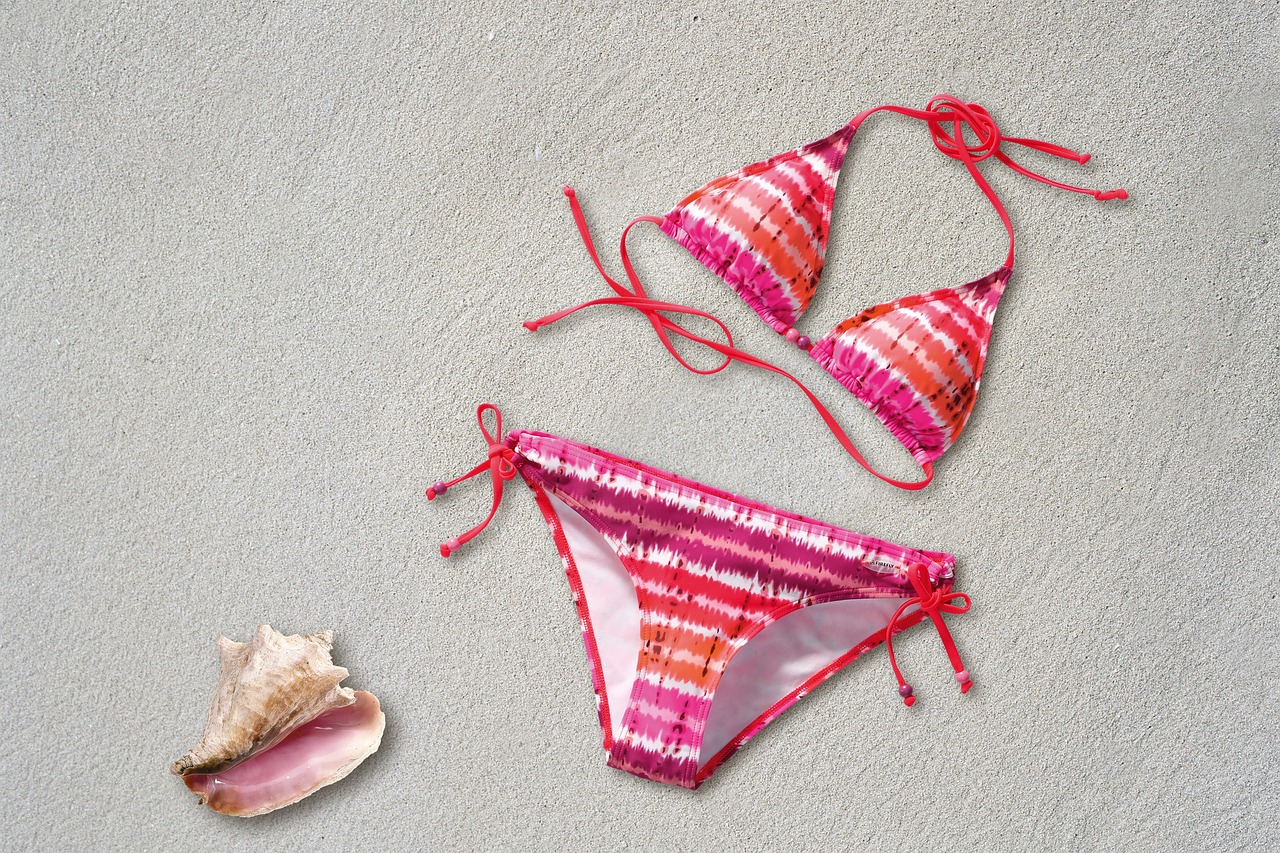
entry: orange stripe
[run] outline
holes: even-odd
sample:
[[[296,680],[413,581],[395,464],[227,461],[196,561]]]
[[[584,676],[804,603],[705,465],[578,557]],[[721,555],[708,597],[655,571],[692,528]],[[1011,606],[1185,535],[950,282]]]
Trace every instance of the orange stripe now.
[[[939,390],[940,386],[926,368],[908,356],[910,341],[900,341],[891,336],[892,328],[884,328],[886,323],[882,321],[864,326],[858,334],[865,344],[879,353],[883,360],[890,362],[889,370],[893,375],[907,384],[918,398],[925,398]],[[896,344],[901,355],[895,356],[890,353],[890,348]]]
[[[949,428],[947,432],[954,434],[968,417],[968,407],[964,405],[964,388],[972,386],[972,381],[937,334],[926,328],[923,323],[913,322],[908,331],[919,347],[913,361],[919,363],[921,354],[948,380],[935,386],[944,393],[939,399],[926,399],[926,403]]]
[[[821,234],[829,211],[822,209],[819,199],[825,192],[814,193],[817,197],[810,203],[806,203],[806,197],[817,187],[824,192],[828,185],[825,179],[810,164],[799,158],[787,163],[800,174],[797,178],[785,177],[780,168],[774,172],[774,179],[768,182],[785,196],[799,215],[803,217],[815,235]]]
[[[777,280],[788,284],[803,274],[801,268],[778,243],[772,230],[767,230],[767,223],[762,228],[767,236],[767,240],[753,239],[753,229],[759,221],[745,211],[732,205],[733,197],[726,196],[716,210],[711,211],[715,217],[717,226],[723,229],[725,225],[735,229],[744,236],[745,240],[766,265]],[[760,198],[744,193],[737,193],[736,197],[745,197],[758,207]]]

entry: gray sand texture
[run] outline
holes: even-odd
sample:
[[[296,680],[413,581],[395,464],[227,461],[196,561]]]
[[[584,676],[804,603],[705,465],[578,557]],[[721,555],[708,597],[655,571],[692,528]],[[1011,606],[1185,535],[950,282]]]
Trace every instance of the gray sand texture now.
[[[6,684],[0,706],[0,848],[8,850],[1278,850],[1277,579],[1277,200],[1280,13],[1274,3],[744,3],[375,3],[18,3],[0,9],[0,637]],[[610,294],[581,245],[560,188],[577,188],[607,267],[620,276],[617,235],[634,215],[661,214],[706,180],[826,135],[872,104],[921,105],[940,91],[986,106],[1007,135],[1043,138],[1095,154],[1086,166],[1014,150],[1029,167],[1086,187],[1128,187],[1131,199],[1104,204],[1031,181],[990,160],[981,167],[1017,225],[1018,263],[1000,307],[976,413],[924,492],[897,492],[856,468],[790,382],[739,363],[708,379],[680,369],[636,312],[600,307],[530,335],[520,321]],[[489,400],[508,424],[571,437],[748,497],[895,542],[954,553],[972,612],[949,620],[977,688],[961,697],[935,632],[917,627],[894,645],[922,701],[904,709],[882,648],[864,656],[767,727],[695,793],[644,781],[606,767],[579,626],[558,554],[528,490],[514,482],[493,525],[456,557],[440,559],[437,545],[483,518],[491,497],[484,477],[428,504],[422,491],[484,458],[473,411]],[[289,633],[330,629],[350,686],[375,692],[388,715],[383,748],[347,779],[290,808],[245,822],[203,810],[166,767],[199,737],[217,669],[216,636],[244,640],[263,621]],[[921,122],[880,115],[862,127],[841,175],[823,284],[801,327],[813,337],[878,301],[977,279],[1005,258],[1002,225],[961,165],[938,154]],[[674,242],[643,225],[629,244],[649,293],[721,316],[742,348],[786,367],[819,393],[874,463],[903,478],[917,469],[875,418]],[[712,354],[681,345],[690,361],[709,368]]]

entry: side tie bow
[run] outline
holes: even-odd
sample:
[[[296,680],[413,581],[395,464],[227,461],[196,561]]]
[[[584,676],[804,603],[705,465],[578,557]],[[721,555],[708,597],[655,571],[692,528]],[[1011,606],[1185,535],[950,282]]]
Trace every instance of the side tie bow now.
[[[964,667],[953,639],[942,617],[942,613],[963,614],[970,610],[971,603],[968,594],[953,592],[945,593],[940,589],[935,589],[925,566],[918,562],[909,567],[908,576],[917,595],[903,603],[894,614],[885,630],[885,639],[891,665],[899,684],[899,694],[909,708],[916,700],[912,686],[905,681],[897,665],[892,643],[893,635],[905,610],[915,605],[933,621],[955,672],[962,693],[967,693],[972,686],[971,678]],[[956,605],[949,602],[959,599],[963,605]]]
[[[447,482],[436,482],[426,490],[426,497],[430,500],[443,496],[448,489],[489,469],[491,475],[493,498],[492,505],[488,515],[483,521],[462,535],[452,538],[440,546],[441,555],[447,558],[485,529],[495,515],[502,498],[504,483],[514,478],[517,472],[514,462],[514,450],[502,442],[502,419],[500,411],[494,406],[486,403],[477,408],[477,418],[480,430],[488,445],[487,458],[466,474]],[[495,413],[497,438],[486,429],[484,417],[487,410]]]

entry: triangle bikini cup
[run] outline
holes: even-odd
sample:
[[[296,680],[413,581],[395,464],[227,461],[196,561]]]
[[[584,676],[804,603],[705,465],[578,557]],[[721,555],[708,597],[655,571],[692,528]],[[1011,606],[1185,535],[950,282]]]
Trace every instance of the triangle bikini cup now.
[[[991,157],[1018,173],[1054,187],[1090,195],[1100,201],[1128,198],[1125,189],[1095,191],[1054,181],[1020,166],[1001,148],[1006,142],[1083,164],[1091,156],[1040,140],[1003,136],[985,108],[939,94],[922,110],[886,105],[864,111],[829,136],[717,178],[686,197],[663,217],[638,216],[621,233],[621,259],[631,290],[607,274],[599,258],[574,190],[565,188],[579,232],[596,267],[617,296],[593,300],[524,324],[531,332],[589,306],[620,305],[643,312],[669,353],[684,367],[698,374],[718,373],[735,360],[782,375],[801,388],[843,448],[872,475],[901,489],[918,490],[933,480],[933,462],[956,442],[973,410],[988,349],[994,315],[1013,268],[1014,230],[1008,213],[976,165]],[[962,163],[995,209],[1009,234],[1009,255],[995,271],[967,284],[899,298],[867,309],[842,322],[814,344],[795,327],[815,294],[823,267],[838,176],[853,137],[865,119],[884,110],[926,122],[938,151]],[[655,224],[728,284],[772,328],[815,360],[876,415],[921,467],[925,478],[910,483],[889,478],[870,466],[820,399],[789,372],[738,349],[726,324],[704,311],[648,297],[627,253],[626,238],[640,222]],[[671,333],[718,352],[725,360],[712,369],[694,368],[676,351]],[[704,337],[679,325],[669,314],[706,317],[725,335],[723,342]],[[976,141],[966,140],[966,128]]]

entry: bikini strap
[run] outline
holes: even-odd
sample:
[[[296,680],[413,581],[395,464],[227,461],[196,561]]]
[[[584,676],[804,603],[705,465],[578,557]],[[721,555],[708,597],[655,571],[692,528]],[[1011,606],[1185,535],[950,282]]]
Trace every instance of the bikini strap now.
[[[638,217],[626,226],[621,237],[621,259],[632,289],[628,289],[608,275],[599,259],[584,215],[573,188],[566,187],[564,191],[569,200],[575,221],[586,248],[601,275],[618,296],[593,300],[522,324],[531,332],[586,308],[603,305],[614,305],[632,308],[643,314],[650,322],[663,345],[676,361],[690,371],[703,375],[718,373],[735,361],[775,373],[788,379],[804,393],[833,435],[849,455],[865,469],[880,480],[905,490],[919,490],[929,484],[934,476],[932,462],[922,464],[925,479],[913,482],[904,482],[883,475],[868,463],[836,419],[820,400],[797,378],[788,372],[737,348],[726,324],[709,313],[687,306],[653,299],[648,296],[629,258],[626,245],[627,236],[635,225],[645,222],[661,225],[662,219],[646,216]],[[678,353],[670,337],[671,333],[715,351],[724,357],[724,361],[714,368],[704,369],[693,367]],[[724,343],[694,333],[667,317],[664,312],[705,318],[713,322],[724,335]]]
[[[952,96],[941,93],[930,100],[924,110],[888,105],[874,107],[856,116],[850,123],[855,129],[869,116],[880,111],[888,111],[924,121],[928,124],[935,147],[948,157],[962,163],[998,213],[1009,234],[1009,252],[1005,266],[1012,268],[1014,256],[1014,229],[1009,215],[992,188],[975,165],[988,158],[993,157],[1017,173],[1053,187],[1089,195],[1100,201],[1129,198],[1124,188],[1099,191],[1058,182],[1029,170],[1012,160],[1002,148],[1002,143],[1011,143],[1082,164],[1087,163],[1092,155],[1073,151],[1066,147],[1030,138],[1004,136],[986,109],[978,104],[967,104]],[[964,134],[966,127],[977,141],[972,144],[967,141]]]
[[[905,610],[914,605],[919,605],[919,611],[927,615],[935,625],[956,675],[962,694],[968,692],[972,686],[971,677],[963,665],[958,650],[942,616],[943,613],[964,614],[970,609],[971,603],[968,594],[953,592],[944,593],[940,588],[935,589],[925,566],[918,562],[908,568],[908,577],[916,593],[915,597],[908,599],[896,611],[885,629],[885,641],[891,665],[899,686],[899,694],[909,708],[916,700],[912,686],[905,681],[897,664],[892,643],[893,634],[899,629],[899,622]],[[951,604],[955,600],[963,601],[961,605]]]
[[[448,557],[484,530],[494,517],[502,498],[504,483],[516,477],[517,471],[513,461],[515,454],[513,449],[502,442],[502,419],[500,411],[494,406],[486,403],[477,408],[477,418],[480,430],[488,445],[487,458],[466,474],[446,482],[436,482],[425,491],[429,501],[443,496],[448,489],[489,469],[491,476],[493,495],[492,506],[486,518],[472,529],[441,544],[440,552],[443,557]],[[494,412],[496,438],[486,428],[484,417],[487,411]]]

